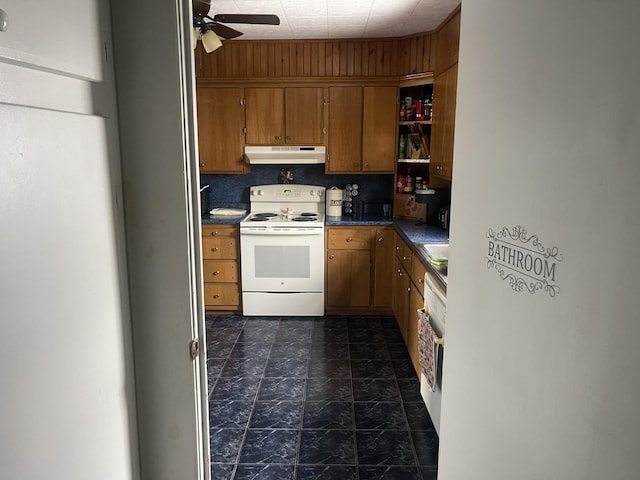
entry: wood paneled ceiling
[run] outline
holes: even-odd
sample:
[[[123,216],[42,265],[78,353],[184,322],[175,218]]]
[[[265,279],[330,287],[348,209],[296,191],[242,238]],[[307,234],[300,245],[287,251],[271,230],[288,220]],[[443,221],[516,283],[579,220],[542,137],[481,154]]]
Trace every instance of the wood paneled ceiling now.
[[[220,13],[267,14],[277,14],[282,22],[279,26],[261,25],[227,24],[245,34],[239,40],[290,39],[320,39],[398,37],[434,30],[459,4],[461,0],[211,0],[210,16]]]

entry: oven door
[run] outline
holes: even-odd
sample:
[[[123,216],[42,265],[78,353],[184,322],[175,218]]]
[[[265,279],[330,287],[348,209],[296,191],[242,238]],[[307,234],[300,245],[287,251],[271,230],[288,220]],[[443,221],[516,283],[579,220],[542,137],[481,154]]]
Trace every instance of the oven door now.
[[[288,228],[241,229],[241,268],[243,292],[324,292],[324,228]]]

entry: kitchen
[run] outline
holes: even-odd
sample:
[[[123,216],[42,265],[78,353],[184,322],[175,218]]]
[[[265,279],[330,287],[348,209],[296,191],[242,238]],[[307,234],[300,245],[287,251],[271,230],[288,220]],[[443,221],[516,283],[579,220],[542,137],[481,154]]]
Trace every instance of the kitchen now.
[[[418,345],[426,340],[426,328],[419,328],[418,309],[430,310],[424,301],[426,278],[431,278],[431,291],[438,291],[443,299],[446,288],[446,255],[439,255],[439,266],[432,264],[424,243],[448,244],[448,218],[453,149],[453,119],[460,10],[458,6],[435,31],[396,39],[364,40],[230,41],[208,55],[200,45],[196,51],[197,88],[204,251],[205,307],[209,313],[255,316],[390,315],[395,317],[416,380],[422,380],[422,395],[439,432],[444,311],[427,323],[438,343],[432,354],[435,373],[428,388]],[[214,465],[222,469],[230,459],[213,456]]]

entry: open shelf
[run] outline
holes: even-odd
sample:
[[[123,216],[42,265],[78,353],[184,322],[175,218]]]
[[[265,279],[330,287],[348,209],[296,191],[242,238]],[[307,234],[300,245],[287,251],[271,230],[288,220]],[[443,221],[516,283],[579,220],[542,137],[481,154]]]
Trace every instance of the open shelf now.
[[[418,158],[414,159],[408,158],[404,158],[406,159],[398,159],[397,162],[399,163],[403,163],[424,164],[429,164],[431,159],[427,158]]]
[[[399,121],[398,124],[401,125],[411,125],[416,124],[427,125],[431,125],[433,121],[429,120],[425,120],[417,121],[413,120],[409,120],[407,121]]]

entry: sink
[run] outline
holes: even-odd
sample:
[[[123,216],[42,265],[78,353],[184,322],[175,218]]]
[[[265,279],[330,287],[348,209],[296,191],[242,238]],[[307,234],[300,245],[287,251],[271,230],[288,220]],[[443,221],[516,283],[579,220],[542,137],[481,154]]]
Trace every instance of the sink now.
[[[431,268],[435,271],[437,275],[443,282],[446,287],[448,278],[448,262],[446,261],[439,263],[432,263],[431,260],[441,260],[448,259],[449,243],[423,243],[415,245],[422,250],[425,255],[427,261],[431,264]]]
[[[448,259],[449,243],[427,243],[425,244],[420,244],[420,246],[425,252],[429,260],[436,259]]]

